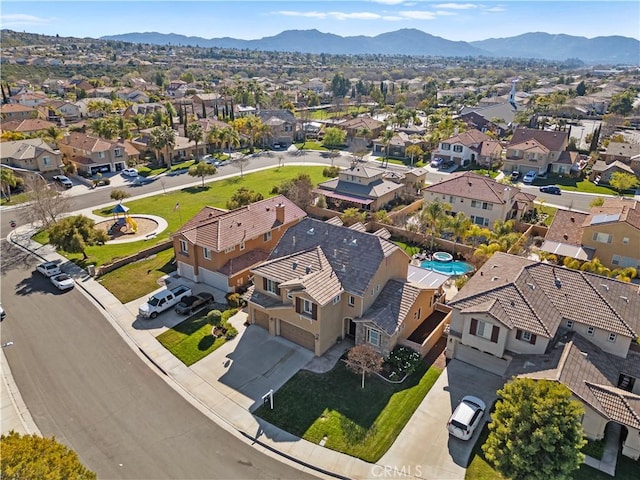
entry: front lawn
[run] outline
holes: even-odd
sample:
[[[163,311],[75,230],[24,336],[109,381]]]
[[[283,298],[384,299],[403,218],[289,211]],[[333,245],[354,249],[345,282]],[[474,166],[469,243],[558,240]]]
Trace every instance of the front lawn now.
[[[548,175],[546,179],[537,178],[533,185],[537,186],[556,185],[564,191],[574,191],[602,195],[617,195],[618,191],[606,186],[597,185],[585,179],[570,177],[561,177]],[[634,192],[624,192],[626,196]]]
[[[317,444],[326,437],[325,447],[371,462],[378,461],[393,443],[442,371],[421,361],[415,372],[401,384],[390,384],[374,376],[367,378],[364,390],[360,387],[361,377],[347,370],[341,360],[333,370],[322,375],[301,370],[274,394],[274,411],[267,406],[261,406],[255,411],[256,415],[286,431]]]
[[[116,269],[99,277],[98,281],[117,298],[123,304],[144,296],[155,290],[159,287],[157,280],[163,276],[175,271],[177,267],[173,264],[174,254],[173,248],[169,248],[145,259],[137,261]]]
[[[167,172],[172,171],[170,172],[187,169],[196,162],[193,160],[188,160],[183,162],[175,164],[169,167],[163,166],[157,166],[152,164],[149,166],[143,166],[137,167],[138,172],[140,176],[149,177],[158,175]]]

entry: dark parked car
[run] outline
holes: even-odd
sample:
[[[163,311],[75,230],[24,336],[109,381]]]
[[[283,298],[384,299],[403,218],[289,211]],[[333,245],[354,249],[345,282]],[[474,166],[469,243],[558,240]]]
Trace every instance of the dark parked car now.
[[[190,295],[183,298],[175,307],[175,311],[180,314],[190,314],[197,310],[214,302],[214,298],[212,294],[205,292],[194,295]]]
[[[552,194],[557,195],[561,195],[561,189],[557,186],[553,186],[549,185],[551,186],[543,186],[539,188],[540,192]]]

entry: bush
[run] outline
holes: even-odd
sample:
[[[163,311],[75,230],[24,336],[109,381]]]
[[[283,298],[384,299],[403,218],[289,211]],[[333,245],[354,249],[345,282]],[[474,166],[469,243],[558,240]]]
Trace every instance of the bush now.
[[[537,248],[541,247],[544,241],[544,237],[540,236],[535,236],[533,239],[533,243]]]
[[[412,373],[416,368],[421,360],[420,354],[412,349],[404,346],[396,346],[386,360],[393,368],[396,372],[404,372],[408,375]]]
[[[238,308],[232,308],[227,310],[226,310],[222,313],[221,320],[223,323],[227,322],[230,318],[238,312]]]
[[[246,306],[247,302],[243,299],[239,293],[231,293],[226,295],[226,299],[228,303],[231,308],[237,308]]]
[[[333,167],[327,167],[323,169],[323,176],[327,178],[334,178],[338,176],[340,171],[340,167],[336,166],[331,166]]]
[[[322,208],[327,208],[327,204],[326,199],[324,196],[319,196],[321,197],[318,197],[316,204],[317,207]]]
[[[225,331],[226,329],[225,338],[228,340],[232,339],[238,335],[238,330],[230,324],[225,322],[224,327]]]
[[[220,325],[223,314],[220,310],[211,310],[207,315],[207,321],[212,325]]]

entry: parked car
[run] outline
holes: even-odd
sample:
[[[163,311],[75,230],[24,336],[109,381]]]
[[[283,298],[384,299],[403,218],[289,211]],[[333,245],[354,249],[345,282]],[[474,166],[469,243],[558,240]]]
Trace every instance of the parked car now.
[[[229,160],[217,160],[213,162],[213,165],[217,167],[224,166],[229,164]]]
[[[438,157],[436,158],[435,158],[430,162],[430,166],[433,168],[440,168],[442,165],[444,161],[442,158]]]
[[[521,172],[517,171],[513,171],[511,174],[511,180],[514,182],[518,180],[520,178]]]
[[[543,186],[539,188],[540,192],[552,194],[557,195],[561,195],[561,190],[558,186],[550,185],[548,186]]]
[[[205,154],[201,159],[201,161],[206,163],[209,164],[214,164],[215,162],[215,160],[212,154]]]
[[[213,303],[214,299],[213,295],[207,292],[203,292],[198,294],[184,297],[175,307],[175,311],[180,314],[190,314],[204,307]]]
[[[53,177],[53,180],[60,185],[68,189],[73,187],[73,183],[67,176],[63,175],[57,175]]]
[[[50,277],[50,280],[54,286],[55,286],[60,290],[68,290],[74,288],[75,284],[74,279],[67,274],[63,273]]]
[[[47,277],[51,277],[62,273],[57,263],[51,262],[46,262],[36,266],[36,270],[41,273]]]
[[[138,312],[139,316],[143,318],[148,318],[155,319],[158,315],[160,313],[181,302],[186,297],[192,295],[192,290],[188,287],[184,285],[180,285],[174,288],[161,290],[149,298],[146,303],[140,306]]]
[[[467,440],[471,438],[477,426],[481,423],[486,407],[485,403],[480,398],[468,395],[463,397],[447,423],[447,428],[450,434],[462,440]]]
[[[146,177],[138,175],[134,180],[132,184],[134,186],[140,186],[145,185],[151,183],[156,179],[154,178]]]
[[[129,177],[137,177],[138,175],[138,170],[135,168],[127,168],[121,171],[122,175]]]
[[[0,321],[1,321],[5,318],[6,314],[6,313],[1,303],[0,305]]]
[[[537,172],[533,171],[529,171],[524,175],[523,180],[524,183],[532,183],[537,177]]]

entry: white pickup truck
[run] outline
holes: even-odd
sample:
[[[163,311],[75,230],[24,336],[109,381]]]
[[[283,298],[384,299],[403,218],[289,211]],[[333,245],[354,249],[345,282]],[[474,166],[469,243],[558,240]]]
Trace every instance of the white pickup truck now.
[[[182,285],[170,289],[166,289],[156,293],[148,299],[146,303],[140,306],[138,313],[140,317],[153,319],[157,317],[158,314],[178,304],[184,297],[192,295],[192,291],[189,287]]]

